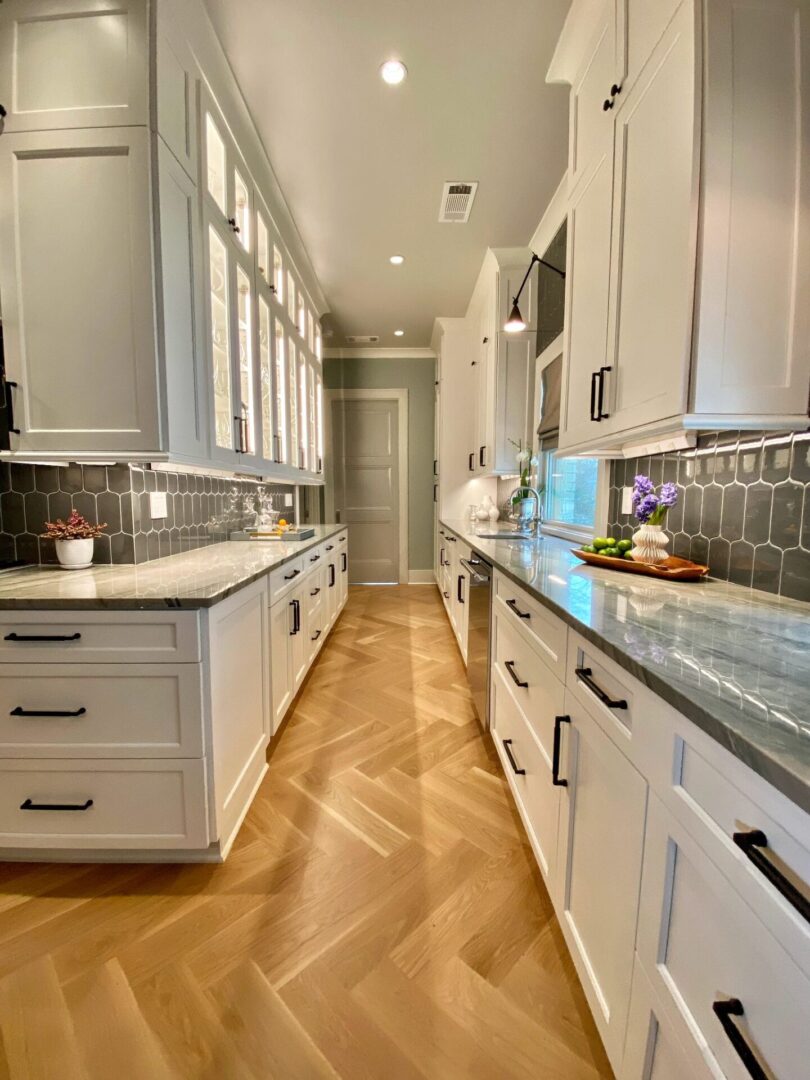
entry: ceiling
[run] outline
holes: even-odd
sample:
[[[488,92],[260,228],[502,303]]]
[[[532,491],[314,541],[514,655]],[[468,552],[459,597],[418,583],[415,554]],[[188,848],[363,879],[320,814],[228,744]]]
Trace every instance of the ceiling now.
[[[435,317],[464,315],[486,248],[526,245],[565,169],[567,146],[567,89],[544,84],[544,76],[570,0],[325,0],[204,0],[242,90],[330,306],[336,330],[326,346],[343,346],[345,334],[379,334],[380,346],[427,347]],[[445,181],[480,181],[469,224],[440,224],[437,216]],[[403,84],[391,88],[379,78],[380,63],[394,56],[403,60],[410,74]],[[396,252],[406,256],[403,266],[391,267],[387,258]]]

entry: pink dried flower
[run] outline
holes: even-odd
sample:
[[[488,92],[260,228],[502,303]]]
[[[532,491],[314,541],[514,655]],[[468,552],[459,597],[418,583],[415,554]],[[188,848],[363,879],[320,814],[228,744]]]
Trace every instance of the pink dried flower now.
[[[74,509],[67,520],[58,519],[54,522],[46,522],[46,532],[40,535],[44,538],[56,540],[91,539],[101,536],[107,527],[106,523],[92,524]]]

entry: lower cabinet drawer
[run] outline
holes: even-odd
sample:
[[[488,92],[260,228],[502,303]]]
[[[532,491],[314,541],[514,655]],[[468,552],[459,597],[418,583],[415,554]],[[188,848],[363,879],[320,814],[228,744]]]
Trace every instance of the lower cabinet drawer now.
[[[203,753],[201,664],[105,665],[8,664],[0,668],[0,757],[200,757]]]
[[[552,762],[515,702],[500,671],[495,668],[491,678],[491,725],[493,739],[541,870],[547,879],[553,876],[556,858],[559,805],[559,788],[553,784]]]
[[[684,827],[666,809],[658,799],[651,796],[647,822],[638,940],[638,954],[682,1041],[688,1037],[700,1047],[713,1073],[737,1080],[752,1075],[774,1076],[782,1080],[807,1080],[810,1051],[810,982]],[[746,1064],[746,1059],[760,1066],[759,1073]]]
[[[519,587],[503,574],[496,571],[494,578],[494,610],[502,612],[530,636],[549,667],[561,681],[565,681],[565,666],[568,630],[565,624],[542,604]]]
[[[48,611],[0,611],[0,663],[167,663],[198,662],[201,657],[198,613],[194,611],[85,611],[52,610]]]
[[[105,849],[200,848],[209,844],[204,760],[165,762],[142,760],[116,761],[107,760],[41,761],[28,759],[0,762],[0,847],[18,848]]]
[[[271,607],[275,601],[292,589],[301,579],[305,570],[303,556],[298,556],[274,570],[269,574],[269,588],[268,603]]]

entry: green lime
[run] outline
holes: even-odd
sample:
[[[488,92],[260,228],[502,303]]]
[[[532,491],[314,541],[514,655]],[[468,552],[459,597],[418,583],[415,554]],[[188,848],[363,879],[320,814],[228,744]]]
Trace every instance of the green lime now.
[[[597,551],[610,546],[611,541],[607,538],[601,537],[595,537],[592,543],[593,548]]]
[[[627,539],[623,539],[618,542],[617,547],[620,552],[624,553],[628,552],[632,548],[633,544],[632,540]]]
[[[622,556],[626,559],[631,560],[634,558],[630,550],[624,552],[624,556]]]
[[[608,538],[607,539],[607,545],[610,547],[616,547],[618,543],[618,542],[615,538],[611,537],[610,537]]]
[[[620,556],[620,553],[617,547],[611,546],[606,548],[601,551],[601,554],[605,556],[614,558]]]
[[[580,550],[587,553],[595,553],[596,549],[593,545],[586,545]]]

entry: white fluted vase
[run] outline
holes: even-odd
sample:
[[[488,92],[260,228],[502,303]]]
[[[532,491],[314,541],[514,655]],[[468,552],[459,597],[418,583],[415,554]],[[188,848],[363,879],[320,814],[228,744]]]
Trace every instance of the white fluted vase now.
[[[632,537],[633,545],[631,552],[632,556],[635,561],[653,564],[660,564],[666,561],[669,556],[667,549],[669,539],[660,524],[642,524]]]

